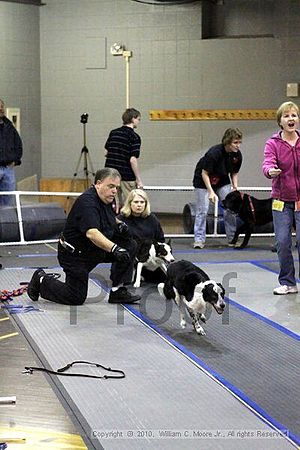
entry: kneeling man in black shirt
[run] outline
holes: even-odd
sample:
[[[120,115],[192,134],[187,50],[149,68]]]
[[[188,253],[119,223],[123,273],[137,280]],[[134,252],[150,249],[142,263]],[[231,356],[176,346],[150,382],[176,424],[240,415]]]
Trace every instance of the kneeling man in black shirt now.
[[[111,273],[112,288],[109,295],[108,303],[133,303],[140,300],[140,296],[131,294],[122,283],[128,282],[132,269],[132,265],[136,250],[136,243],[129,235],[128,227],[117,219],[113,210],[112,205],[120,185],[121,177],[118,171],[112,168],[104,168],[96,172],[94,185],[77,198],[68,216],[63,233],[58,244],[58,260],[65,273],[65,282],[61,282],[54,276],[45,272],[41,268],[35,271],[29,284],[27,292],[32,301],[37,301],[40,296],[46,299],[57,303],[69,305],[82,305],[87,297],[89,273],[101,262],[112,262]]]

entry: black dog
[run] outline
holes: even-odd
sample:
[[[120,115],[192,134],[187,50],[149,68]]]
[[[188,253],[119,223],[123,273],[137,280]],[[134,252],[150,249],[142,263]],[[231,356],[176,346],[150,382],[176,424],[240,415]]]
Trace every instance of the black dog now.
[[[246,234],[242,243],[238,248],[242,248],[246,247],[253,232],[256,225],[264,225],[272,221],[272,199],[257,199],[254,197],[236,190],[229,193],[223,201],[221,206],[237,214],[244,223],[236,230],[234,237],[230,243],[235,245],[241,232]]]
[[[218,314],[222,314],[225,307],[224,297],[225,291],[222,285],[210,279],[208,275],[201,269],[189,261],[183,260],[171,263],[168,267],[166,281],[158,285],[158,290],[161,296],[163,296],[168,300],[173,299],[179,308],[180,314],[180,324],[182,328],[186,328],[185,309],[186,308],[192,320],[192,323],[197,334],[205,335],[205,331],[200,324],[200,320],[205,323],[206,319],[205,315],[206,307],[209,303],[214,308]]]

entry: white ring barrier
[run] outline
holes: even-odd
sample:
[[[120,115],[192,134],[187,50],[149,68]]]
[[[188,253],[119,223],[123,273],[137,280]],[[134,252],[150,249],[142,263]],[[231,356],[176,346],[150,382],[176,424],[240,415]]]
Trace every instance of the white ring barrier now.
[[[79,192],[63,192],[41,191],[1,191],[0,195],[14,195],[16,199],[16,206],[20,239],[19,241],[9,242],[0,242],[0,246],[37,244],[46,243],[54,243],[58,241],[58,239],[49,239],[29,241],[31,240],[25,240],[24,234],[22,213],[20,197],[23,196],[45,196],[72,197],[76,197],[82,194]],[[153,186],[144,186],[144,191],[168,191],[172,192],[177,191],[189,191],[193,192],[194,188],[191,186]],[[207,234],[207,238],[213,238],[226,237],[226,234],[217,234],[218,216],[218,200],[214,206],[214,230],[212,234]],[[239,191],[266,192],[270,192],[272,188],[266,187],[239,187]],[[164,235],[168,238],[193,238],[194,234],[166,234]],[[251,235],[257,237],[267,237],[274,236],[274,233],[257,233]],[[0,208],[0,215],[1,213],[1,206]]]

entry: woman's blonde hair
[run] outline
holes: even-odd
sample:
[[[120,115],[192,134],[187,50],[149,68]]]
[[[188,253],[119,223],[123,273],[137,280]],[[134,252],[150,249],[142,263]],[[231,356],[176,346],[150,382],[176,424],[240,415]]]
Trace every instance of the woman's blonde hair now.
[[[132,202],[136,196],[139,196],[143,198],[145,202],[145,208],[141,215],[141,217],[145,217],[149,216],[151,212],[149,199],[146,192],[144,190],[140,189],[133,189],[128,195],[125,202],[123,207],[121,209],[121,214],[126,217],[128,217],[132,214],[131,205]]]
[[[299,108],[294,102],[288,101],[289,102],[285,102],[280,105],[276,113],[277,122],[280,127],[281,128],[282,128],[281,123],[280,124],[283,113],[292,109],[295,109],[297,113],[297,114],[299,118]]]

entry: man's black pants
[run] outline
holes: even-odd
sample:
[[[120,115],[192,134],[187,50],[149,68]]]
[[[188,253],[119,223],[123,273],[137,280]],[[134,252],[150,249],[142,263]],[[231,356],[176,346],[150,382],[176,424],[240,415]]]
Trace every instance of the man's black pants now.
[[[114,261],[111,254],[99,249],[97,253],[97,257],[87,254],[70,253],[58,243],[58,260],[65,273],[65,282],[61,282],[60,280],[45,276],[41,282],[40,291],[40,295],[44,298],[53,302],[69,305],[82,305],[86,299],[87,295],[89,274],[99,263],[112,262],[110,279],[112,280],[112,286],[117,286],[130,279],[132,272],[132,267],[136,249],[136,242],[133,240],[127,240],[118,244],[127,249],[131,257],[131,263],[126,262],[124,263]]]

